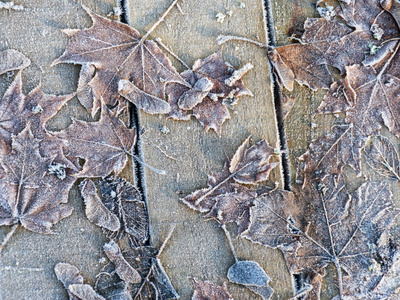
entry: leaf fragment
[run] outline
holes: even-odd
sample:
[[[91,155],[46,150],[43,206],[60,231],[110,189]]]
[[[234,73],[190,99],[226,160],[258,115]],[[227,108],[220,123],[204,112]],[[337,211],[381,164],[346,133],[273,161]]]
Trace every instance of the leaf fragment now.
[[[192,298],[192,300],[205,300],[209,299],[218,300],[233,300],[233,299],[229,293],[226,286],[226,283],[224,283],[220,286],[216,285],[210,281],[204,281],[194,278],[192,278],[193,282],[194,282],[195,288]]]
[[[0,51],[0,75],[10,71],[18,70],[23,69],[27,67],[31,64],[31,61],[24,55],[20,52],[16,50],[12,49],[7,49],[9,50]]]
[[[396,180],[400,180],[400,165],[399,156],[398,152],[394,146],[388,138],[381,136],[377,136],[375,137],[371,137],[369,141],[364,149],[364,153],[366,157],[366,162],[374,171],[383,176],[391,178]]]

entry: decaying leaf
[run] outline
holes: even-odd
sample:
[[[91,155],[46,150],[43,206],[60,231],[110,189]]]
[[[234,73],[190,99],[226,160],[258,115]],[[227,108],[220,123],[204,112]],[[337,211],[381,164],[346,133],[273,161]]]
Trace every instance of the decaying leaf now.
[[[72,124],[67,129],[53,134],[59,138],[65,140],[65,146],[67,155],[81,158],[85,160],[82,171],[75,175],[78,177],[101,177],[109,175],[112,172],[119,174],[125,166],[132,149],[135,143],[136,136],[135,129],[128,129],[121,120],[116,117],[114,113],[103,105],[100,120],[97,122],[87,122],[74,119]]]
[[[228,102],[233,102],[242,95],[253,96],[250,90],[245,87],[241,79],[252,67],[249,63],[237,71],[230,65],[223,60],[221,50],[203,59],[200,59],[195,62],[191,70],[186,70],[180,75],[189,83],[191,87],[184,86],[180,84],[170,84],[166,89],[171,110],[167,116],[176,120],[188,120],[191,115],[195,116],[207,131],[211,128],[221,137],[222,126],[225,121],[231,117],[228,108]]]
[[[168,106],[165,95],[165,86],[172,82],[187,85],[172,65],[169,59],[164,55],[155,42],[146,40],[148,34],[141,37],[138,31],[125,24],[110,20],[99,15],[84,7],[86,11],[90,16],[94,24],[90,29],[76,30],[63,30],[70,38],[70,42],[64,54],[53,63],[71,63],[84,65],[91,64],[96,68],[95,75],[90,85],[94,94],[100,95],[106,104],[114,105],[121,100],[119,93],[143,110],[149,113],[168,113],[168,109],[159,110],[158,105]],[[121,78],[129,82],[123,81],[118,89]]]
[[[391,249],[393,241],[387,238],[389,229],[399,211],[393,204],[389,187],[387,183],[370,182],[364,183],[351,195],[347,192],[342,177],[331,176],[322,184],[310,183],[303,188],[295,187],[294,193],[276,190],[259,197],[251,209],[251,225],[244,235],[251,240],[270,247],[278,248],[282,250],[289,269],[292,274],[315,272],[323,274],[326,266],[330,263],[334,264],[337,271],[338,285],[341,297],[358,295],[362,298],[367,296],[379,282],[393,264],[393,256],[388,255],[386,259],[381,259],[381,254]],[[372,272],[370,268],[376,265],[376,271]]]
[[[109,176],[99,180],[99,185],[101,193],[101,199],[105,207],[118,218],[121,225],[119,231],[106,231],[106,236],[114,240],[118,241],[125,236],[127,236],[130,245],[133,247],[141,246],[145,244],[149,237],[148,216],[145,202],[142,199],[140,192],[130,183],[121,177],[115,176]]]
[[[83,284],[84,280],[78,268],[70,264],[66,263],[59,263],[55,266],[54,270],[58,280],[62,282],[64,286],[68,293],[69,297],[70,300],[78,300],[80,299],[76,297],[70,292],[69,287],[72,284]]]
[[[229,280],[234,283],[243,285],[255,293],[261,296],[265,300],[270,299],[273,293],[274,292],[272,288],[268,286],[269,278],[265,272],[260,266],[257,262],[251,261],[238,261],[229,268],[227,276]]]
[[[210,299],[217,300],[233,300],[227,289],[225,281],[221,286],[216,285],[210,281],[204,281],[194,278],[192,278],[192,279],[194,283],[194,290],[195,288],[192,298],[192,300],[206,300]]]
[[[71,284],[69,287],[69,291],[76,297],[80,300],[106,300],[105,298],[96,293],[92,287],[93,286],[91,286],[87,284]]]
[[[328,175],[337,175],[341,174],[344,166],[347,165],[354,169],[357,173],[361,173],[361,147],[360,142],[355,134],[353,124],[347,125],[337,125],[333,126],[331,132],[311,142],[307,152],[298,158],[299,162],[298,166],[296,179],[297,183],[305,185],[309,183],[310,179],[321,183]]]
[[[369,141],[364,149],[364,153],[366,157],[366,161],[369,166],[375,171],[383,176],[384,176],[398,180],[400,180],[400,166],[399,155],[396,149],[389,139],[382,136],[378,136],[374,137],[371,137]]]
[[[34,138],[29,125],[20,133],[12,138],[12,152],[1,156],[2,177],[0,180],[0,225],[7,225],[20,224],[27,229],[39,233],[52,233],[51,228],[57,222],[71,214],[73,209],[69,205],[65,204],[68,199],[68,192],[75,180],[68,171],[66,178],[62,179],[52,174],[48,171],[53,159],[43,157],[39,152],[40,140]]]
[[[96,289],[103,295],[109,299],[117,296],[124,300],[133,299],[146,299],[150,300],[155,299],[177,299],[179,296],[174,289],[158,258],[159,252],[157,248],[149,246],[143,246],[141,247],[133,248],[123,253],[124,258],[134,269],[138,271],[142,279],[140,283],[133,283],[129,284],[121,279],[115,272],[115,265],[111,263],[104,267],[101,273],[97,276]]]
[[[183,202],[191,208],[205,213],[209,213],[208,216],[214,217],[223,224],[231,222],[235,222],[239,225],[239,230],[242,231],[248,226],[248,210],[253,204],[253,200],[257,193],[237,183],[253,184],[267,180],[270,172],[279,163],[269,163],[270,159],[274,152],[273,148],[264,139],[249,148],[250,139],[248,138],[244,142],[237,150],[230,162],[226,163],[222,171],[209,176],[208,183],[209,187],[198,190],[182,199]]]
[[[93,181],[89,179],[85,179],[80,185],[81,193],[85,203],[85,213],[88,219],[93,223],[101,227],[111,231],[116,231],[120,229],[120,223],[118,217],[108,210],[106,206],[103,203],[98,194],[97,189]]]
[[[20,52],[16,50],[12,49],[9,49],[4,51],[0,51],[0,74],[3,74],[10,71],[18,70],[23,69],[29,66],[31,62],[27,57]]]
[[[113,176],[102,178],[99,181],[101,197],[98,194],[97,188],[93,181],[86,179],[80,185],[81,192],[85,202],[86,208],[85,212],[89,220],[104,229],[107,237],[117,242],[126,236],[131,246],[135,247],[144,245],[148,238],[148,219],[146,206],[138,190],[131,184],[121,177]]]

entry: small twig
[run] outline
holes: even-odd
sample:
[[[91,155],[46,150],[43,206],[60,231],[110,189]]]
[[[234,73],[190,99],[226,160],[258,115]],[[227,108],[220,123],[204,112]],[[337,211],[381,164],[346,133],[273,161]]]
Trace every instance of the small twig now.
[[[155,30],[157,26],[161,23],[176,4],[177,4],[178,0],[174,0],[164,13],[162,15],[153,25],[146,34],[142,37],[140,42],[143,42],[151,33],[151,32]]]
[[[0,254],[3,248],[11,238],[15,232],[17,228],[19,225],[20,224],[15,224],[7,234],[3,240],[0,246]]]
[[[289,300],[295,300],[301,298],[299,297],[306,296],[313,288],[313,286],[309,284],[305,284],[305,286],[298,291],[294,296],[288,299]]]
[[[171,50],[163,43],[161,38],[156,38],[155,41],[165,50],[176,59],[184,66],[189,70],[191,69],[182,59]]]
[[[232,242],[230,234],[225,225],[224,223],[222,226],[221,224],[221,227],[223,230],[228,241],[230,248],[235,260],[235,262],[238,262],[238,259]]]
[[[150,139],[144,138],[142,135],[142,139],[151,146],[154,147],[160,151],[163,155],[172,160],[178,161],[180,160],[172,156],[167,153],[159,146],[149,140]]]
[[[262,48],[268,48],[270,47],[266,44],[264,44],[254,40],[248,38],[236,36],[227,36],[221,35],[217,37],[217,41],[219,45],[221,45],[229,41],[241,41],[251,43],[256,45]]]

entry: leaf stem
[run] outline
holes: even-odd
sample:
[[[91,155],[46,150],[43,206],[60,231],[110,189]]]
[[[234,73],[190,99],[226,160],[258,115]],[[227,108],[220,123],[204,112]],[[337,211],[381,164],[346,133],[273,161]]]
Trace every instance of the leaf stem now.
[[[257,45],[258,46],[262,48],[269,48],[269,46],[267,44],[261,43],[257,41],[247,38],[243,37],[235,36],[228,35],[228,36],[221,35],[217,37],[217,41],[219,45],[221,45],[229,41],[241,41],[246,42]]]
[[[175,229],[176,225],[174,225],[176,224],[172,225],[169,232],[160,248],[156,257],[158,259],[162,253],[166,246],[173,233]]]
[[[177,60],[186,68],[189,70],[191,69],[181,58],[170,49],[163,43],[161,38],[156,38],[155,41],[165,50]]]
[[[180,0],[174,0],[164,13],[162,15],[153,25],[141,39],[140,42],[141,44],[151,33],[151,32],[155,30],[158,25],[162,22],[171,10],[177,3]]]
[[[7,234],[3,240],[0,246],[0,254],[3,248],[11,238],[15,232],[19,225],[20,224],[15,224]]]
[[[238,262],[238,259],[233,245],[229,231],[227,229],[225,224],[221,225],[221,227],[223,230],[228,241],[230,248],[235,260],[235,262]]]
[[[166,175],[166,171],[164,170],[160,170],[155,168],[151,166],[146,163],[136,155],[129,153],[129,155],[139,163],[153,171],[158,174],[162,175]]]
[[[342,275],[340,263],[338,258],[336,256],[333,260],[332,258],[333,263],[334,263],[337,270],[338,281],[339,293],[339,299],[343,299],[343,290]]]

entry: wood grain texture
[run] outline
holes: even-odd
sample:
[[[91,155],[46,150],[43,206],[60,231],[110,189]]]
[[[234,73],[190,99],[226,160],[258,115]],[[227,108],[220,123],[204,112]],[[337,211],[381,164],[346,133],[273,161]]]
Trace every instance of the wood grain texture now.
[[[205,132],[199,123],[194,119],[187,122],[168,120],[163,117],[140,114],[141,124],[146,130],[143,139],[143,150],[146,162],[159,169],[166,170],[167,176],[159,175],[149,170],[145,170],[145,176],[149,206],[151,234],[155,245],[160,245],[171,224],[176,224],[176,229],[161,259],[174,286],[183,299],[190,299],[193,291],[193,285],[189,276],[212,281],[219,284],[226,280],[227,269],[235,262],[222,231],[215,221],[206,221],[199,213],[192,211],[181,203],[178,199],[199,188],[206,187],[208,173],[220,170],[226,159],[232,157],[237,147],[251,134],[254,141],[266,138],[273,147],[278,148],[278,139],[268,62],[265,50],[249,44],[231,42],[222,47],[224,59],[238,69],[249,61],[256,67],[242,78],[248,88],[254,93],[254,97],[241,97],[235,111],[231,111],[232,118],[224,124],[221,139],[213,131]],[[201,3],[186,0],[178,2],[182,9],[183,15],[175,7],[149,38],[162,38],[163,42],[190,66],[197,60],[205,57],[220,49],[216,41],[219,34],[244,36],[266,43],[266,35],[262,1],[243,1],[246,8],[240,8],[240,1],[202,1]],[[272,279],[271,285],[275,290],[274,299],[284,299],[291,295],[291,280],[281,255],[278,250],[272,250],[239,238],[234,241],[239,259],[250,259],[258,261]],[[130,24],[142,33],[146,32],[172,1],[168,0],[156,1],[129,1],[129,14]],[[239,285],[228,284],[228,289],[234,299],[259,299],[256,295]],[[275,180],[282,187],[281,169],[275,169],[271,177],[271,185]],[[228,10],[233,12],[232,16],[226,16],[223,23],[217,23],[217,13],[227,14]],[[185,70],[178,61],[171,57],[173,64],[181,71]],[[170,130],[166,135],[161,130],[164,126]],[[176,160],[166,157],[159,148]]]
[[[73,215],[54,226],[55,235],[41,235],[19,228],[2,252],[0,259],[0,299],[69,299],[62,284],[56,279],[53,269],[57,262],[66,262],[74,264],[81,270],[87,282],[93,284],[95,280],[95,276],[102,266],[101,258],[105,257],[102,247],[106,240],[101,230],[87,220],[83,210],[83,202],[76,186],[70,192],[69,202],[74,208]],[[67,28],[83,28],[91,25],[90,19],[81,7],[81,3],[100,13],[107,14],[112,11],[112,7],[117,5],[117,0],[88,1],[64,1],[36,0],[24,1],[15,2],[24,6],[24,10],[20,11],[0,10],[0,50],[12,48],[20,51],[32,60],[32,65],[23,72],[24,93],[28,92],[41,82],[43,91],[50,94],[64,94],[71,93],[76,90],[80,66],[68,65],[64,64],[51,67],[51,63],[62,54],[68,42],[68,37],[59,30]],[[85,120],[90,120],[89,116],[75,98],[66,104],[51,122],[49,128],[55,130],[67,127],[71,122],[70,116]],[[1,77],[0,95],[2,96],[13,76],[9,74]],[[0,228],[0,240],[8,233],[9,228]]]

